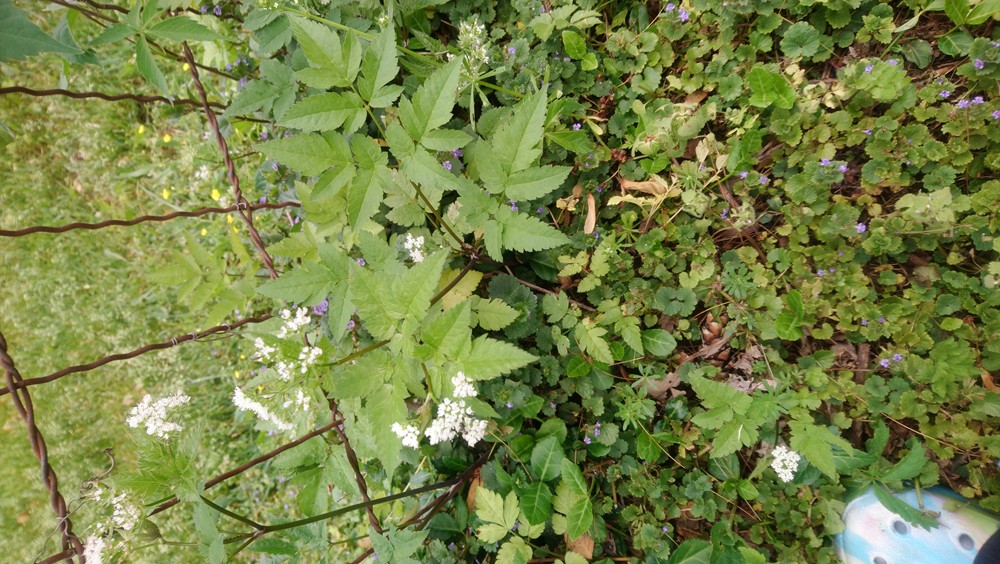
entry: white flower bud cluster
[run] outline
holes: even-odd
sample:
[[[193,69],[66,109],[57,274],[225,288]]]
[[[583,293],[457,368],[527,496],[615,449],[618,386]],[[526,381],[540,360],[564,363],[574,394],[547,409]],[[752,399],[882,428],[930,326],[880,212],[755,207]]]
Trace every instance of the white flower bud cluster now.
[[[322,351],[319,347],[304,346],[301,350],[298,357],[300,364],[300,372],[305,374],[310,366],[315,363],[322,353]]]
[[[413,235],[408,233],[403,242],[404,247],[410,255],[411,260],[418,263],[424,260],[424,236],[413,237]]]
[[[394,423],[391,428],[391,429],[401,440],[403,446],[406,446],[414,449],[419,448],[419,429],[413,425],[408,425],[404,427],[399,423]]]
[[[786,483],[792,481],[797,470],[799,462],[801,458],[799,454],[789,449],[781,444],[773,449],[771,453],[773,457],[771,466],[778,475],[780,479]]]
[[[280,310],[279,316],[286,322],[279,331],[277,335],[279,339],[284,338],[288,335],[298,332],[301,328],[310,323],[309,308],[298,308],[293,318],[291,311],[287,309]]]
[[[454,402],[449,398],[445,398],[438,406],[437,418],[433,420],[430,426],[424,431],[432,445],[451,440],[460,434],[471,447],[480,441],[485,434],[488,422],[484,420],[478,420],[472,417],[473,411],[461,398]]]
[[[240,410],[253,412],[260,420],[270,423],[282,431],[289,431],[294,429],[294,426],[281,420],[261,404],[248,398],[240,387],[234,389],[233,401],[234,405]]]
[[[126,531],[131,531],[138,523],[142,517],[141,509],[136,505],[128,501],[125,492],[112,498],[113,512],[111,519],[115,527],[119,528]]]
[[[145,424],[147,434],[156,436],[162,439],[168,439],[169,433],[182,430],[182,426],[167,420],[169,410],[190,402],[190,397],[185,395],[181,391],[177,391],[175,395],[159,399],[154,402],[149,394],[145,395],[140,403],[131,410],[126,422],[130,427],[135,428]]]
[[[295,406],[303,411],[308,411],[310,398],[303,393],[302,389],[298,389],[294,400],[291,399],[284,402],[282,406],[284,409],[294,405]]]
[[[262,338],[259,337],[255,339],[254,343],[256,351],[256,358],[263,361],[267,361],[271,359],[271,356],[276,352],[276,348],[268,345],[264,342]]]
[[[94,535],[90,535],[86,540],[84,548],[84,561],[88,564],[102,564],[103,560],[103,552],[105,549],[105,541],[102,536]]]
[[[465,61],[468,68],[475,70],[481,66],[489,63],[488,44],[484,25],[478,21],[478,17],[474,17],[459,24],[459,34],[458,45],[465,57]]]
[[[460,371],[451,379],[451,381],[454,387],[454,397],[458,398],[471,397],[476,397],[478,394],[473,382]]]

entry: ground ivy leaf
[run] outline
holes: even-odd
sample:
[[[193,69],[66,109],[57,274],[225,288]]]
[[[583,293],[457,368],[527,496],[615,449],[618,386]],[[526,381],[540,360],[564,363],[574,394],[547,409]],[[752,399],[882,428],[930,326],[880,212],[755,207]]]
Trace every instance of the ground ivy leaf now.
[[[780,44],[782,50],[787,57],[811,57],[816,54],[820,47],[820,32],[807,22],[799,21],[788,27]]]
[[[771,71],[758,64],[751,69],[746,78],[751,87],[752,93],[749,103],[755,107],[766,108],[773,104],[780,108],[789,109],[793,106],[796,97],[795,92],[780,73]]]

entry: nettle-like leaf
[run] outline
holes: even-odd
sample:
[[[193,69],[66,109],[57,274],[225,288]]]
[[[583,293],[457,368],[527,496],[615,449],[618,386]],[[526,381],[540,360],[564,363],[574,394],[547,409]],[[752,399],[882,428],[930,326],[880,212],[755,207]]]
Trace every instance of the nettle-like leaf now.
[[[30,56],[44,52],[53,52],[69,54],[80,54],[80,49],[61,43],[45,33],[28,19],[27,13],[15,6],[11,0],[0,0],[0,60],[22,60]],[[124,28],[126,33],[122,37],[128,34],[128,28]]]
[[[594,521],[592,502],[589,495],[589,490],[584,477],[578,466],[565,457],[561,462],[561,479],[557,489],[553,505],[554,509],[565,517],[566,532],[572,541],[588,532]]]
[[[500,166],[505,177],[528,168],[541,156],[541,144],[543,136],[547,92],[543,89],[519,103],[511,119],[505,123],[492,135],[491,142],[494,157]]]
[[[468,377],[477,380],[491,379],[510,372],[537,360],[537,357],[526,352],[512,344],[484,336],[480,336],[473,341],[471,350],[461,363],[463,370]]]
[[[570,167],[554,166],[543,166],[530,168],[513,174],[506,178],[503,184],[503,192],[506,197],[518,201],[539,199],[559,188],[569,175]]]
[[[389,86],[390,82],[395,79],[399,71],[397,59],[397,52],[394,28],[390,26],[382,31],[368,47],[363,56],[361,66],[361,76],[357,84],[360,95],[374,107],[386,107],[394,101],[402,91],[402,86]]]
[[[477,538],[484,543],[494,543],[503,539],[515,526],[520,509],[516,494],[511,490],[504,499],[499,494],[481,486],[476,491],[476,516],[486,523],[477,529]]]
[[[186,16],[175,16],[161,21],[146,30],[149,35],[159,38],[176,41],[212,41],[224,39],[224,37],[216,32]]]
[[[497,331],[511,324],[519,317],[520,313],[502,300],[498,299],[480,300],[476,307],[478,325],[482,328],[489,331]]]
[[[365,114],[364,102],[358,95],[352,92],[344,93],[325,93],[307,97],[300,100],[290,107],[282,116],[278,124],[287,127],[311,132],[335,130],[346,122],[355,122],[359,115],[363,118]]]
[[[508,208],[500,207],[496,214],[497,221],[502,227],[500,234],[501,247],[506,250],[525,251],[539,251],[555,248],[569,243],[569,238],[563,233],[552,226],[524,213],[514,212]]]
[[[836,446],[846,451],[852,448],[846,440],[834,434],[826,427],[807,422],[792,420],[789,425],[791,432],[790,447],[799,452],[814,466],[833,480],[837,480],[837,476],[832,447]]]
[[[456,58],[435,72],[419,87],[414,95],[412,102],[404,97],[399,103],[400,123],[415,142],[421,142],[428,133],[447,123],[452,118],[452,109],[455,103],[461,67],[461,58]]]

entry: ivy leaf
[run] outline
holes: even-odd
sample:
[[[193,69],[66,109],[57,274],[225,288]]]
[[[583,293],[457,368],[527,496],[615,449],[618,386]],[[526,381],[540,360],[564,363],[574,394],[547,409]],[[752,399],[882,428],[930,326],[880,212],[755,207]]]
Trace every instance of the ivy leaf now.
[[[21,60],[41,52],[54,52],[70,54],[77,54],[82,53],[80,49],[61,43],[45,33],[27,18],[27,13],[19,9],[9,0],[0,0],[0,60]],[[130,34],[130,30],[118,28],[123,34],[118,39]]]
[[[795,23],[788,27],[783,38],[780,43],[781,48],[785,55],[789,57],[811,57],[816,54],[820,47],[820,32],[807,22],[801,21]]]
[[[549,481],[559,477],[561,470],[561,464],[565,456],[561,445],[556,436],[550,436],[537,443],[532,451],[531,458],[531,469],[533,474],[542,481]]]
[[[514,213],[506,208],[500,208],[497,219],[503,226],[501,238],[503,248],[518,251],[539,251],[558,247],[570,243],[569,238],[559,230],[534,217],[521,213]]]
[[[349,146],[342,136],[337,135],[325,137],[315,133],[295,135],[289,138],[273,140],[256,146],[256,148],[270,158],[300,173],[311,176],[320,174],[335,164],[352,164],[352,160]]]
[[[543,89],[519,103],[512,118],[495,132],[491,140],[494,150],[494,155],[506,177],[514,173],[526,169],[538,159],[541,153],[541,142],[543,137],[546,100],[546,90]]]
[[[151,84],[167,96],[169,96],[168,88],[163,74],[156,64],[145,37],[140,35],[136,43],[136,62],[139,73]]]
[[[323,131],[331,131],[338,128],[347,120],[364,111],[364,104],[360,97],[352,92],[343,93],[327,93],[310,96],[300,100],[290,107],[282,116],[278,124],[283,126],[310,132]]]
[[[553,495],[549,487],[544,482],[536,481],[519,491],[520,496],[521,508],[528,520],[533,524],[538,524],[545,523],[552,514],[552,501]]]
[[[530,168],[516,173],[509,176],[504,183],[504,192],[507,197],[518,201],[539,199],[559,188],[565,180],[571,170],[569,167],[555,166],[543,166]]]
[[[456,58],[432,74],[417,90],[413,97],[412,104],[404,98],[399,105],[401,124],[415,141],[420,142],[427,133],[447,123],[451,118],[456,97],[461,66],[461,57]]]
[[[397,57],[394,27],[390,25],[380,33],[364,53],[361,66],[361,77],[358,81],[358,91],[365,100],[372,102],[378,97],[386,96],[382,89],[397,76],[399,69],[397,61]]]
[[[796,96],[795,92],[780,73],[773,72],[758,64],[753,67],[746,77],[753,93],[749,101],[754,107],[767,108],[773,104],[779,108],[790,109],[794,104]]]
[[[469,378],[476,380],[487,380],[505,374],[534,362],[537,358],[512,344],[484,336],[480,336],[473,341],[471,350],[463,362],[463,370]]]
[[[224,37],[205,26],[185,16],[175,16],[159,22],[147,30],[148,33],[157,37],[177,41],[212,41],[224,39]]]

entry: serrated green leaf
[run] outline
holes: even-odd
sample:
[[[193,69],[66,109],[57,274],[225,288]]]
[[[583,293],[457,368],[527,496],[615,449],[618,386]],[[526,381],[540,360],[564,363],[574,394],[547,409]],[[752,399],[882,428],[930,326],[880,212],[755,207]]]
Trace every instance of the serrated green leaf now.
[[[340,41],[335,31],[324,25],[295,15],[290,17],[290,25],[294,35],[306,57],[312,65],[329,69],[337,68],[342,60],[342,49]]]
[[[345,140],[339,136],[335,136],[328,139],[316,133],[294,135],[293,137],[271,141],[255,146],[268,157],[305,175],[318,175],[334,165],[352,163],[350,149]]]
[[[534,167],[510,175],[504,183],[504,192],[507,198],[519,201],[539,199],[559,188],[566,179],[570,171],[570,167],[552,166],[547,165],[542,167]]]
[[[283,274],[280,278],[269,281],[257,288],[258,293],[275,299],[298,303],[314,303],[320,301],[339,280],[330,269],[321,264],[313,263],[305,263],[297,268]]]
[[[457,306],[445,311],[433,319],[421,333],[422,341],[428,345],[438,354],[446,358],[455,360],[457,355],[465,348],[465,343],[471,344],[471,331],[470,326],[471,316],[468,302],[463,302]]]
[[[795,92],[780,73],[769,71],[761,65],[755,65],[747,75],[746,80],[750,85],[752,93],[749,103],[755,107],[766,108],[772,105],[785,109],[790,109],[794,104],[796,96]]]
[[[373,102],[376,97],[384,96],[382,89],[397,76],[399,70],[397,60],[394,26],[389,26],[381,31],[374,41],[369,45],[362,58],[361,69],[361,77],[358,81],[358,90],[363,99]]]
[[[164,94],[169,96],[168,88],[163,74],[156,64],[145,37],[140,36],[136,43],[136,62],[139,73],[151,84]]]
[[[400,454],[402,447],[399,437],[391,430],[392,424],[405,420],[407,415],[407,409],[405,401],[405,394],[399,385],[386,384],[381,389],[370,395],[366,401],[364,412],[371,422],[371,427],[375,444],[378,450],[378,457],[390,478],[400,463]]]
[[[148,33],[157,37],[175,41],[212,41],[225,39],[224,37],[200,23],[197,22],[185,16],[175,16],[159,22],[147,30]]]
[[[877,484],[874,488],[875,496],[884,507],[902,518],[913,525],[922,527],[929,530],[940,525],[936,519],[903,501]]]
[[[388,170],[382,167],[375,169],[362,168],[358,169],[347,190],[347,207],[348,219],[352,227],[356,229],[371,219],[378,210],[382,201],[386,187],[389,181],[386,177]]]
[[[537,443],[532,451],[531,458],[531,471],[537,478],[543,481],[550,481],[560,476],[562,462],[565,457],[562,447],[558,440],[555,436],[550,436]]]
[[[433,73],[417,90],[413,97],[412,104],[400,104],[400,118],[404,128],[416,142],[420,142],[427,133],[445,124],[451,119],[453,107],[455,103],[461,67],[461,57],[457,57]]]
[[[451,151],[465,146],[472,140],[471,136],[463,131],[446,129],[428,131],[420,140],[421,145],[431,150],[438,151]]]
[[[521,537],[513,537],[502,545],[498,551],[496,560],[497,564],[527,564],[532,555],[532,547],[527,544]]]
[[[399,319],[423,320],[430,305],[430,300],[436,291],[447,256],[447,251],[440,251],[431,255],[421,262],[416,264],[393,283],[391,295],[387,301],[389,313]]]
[[[583,58],[587,52],[587,47],[583,38],[578,32],[567,30],[562,32],[561,38],[567,55],[574,59],[579,60]]]
[[[589,490],[584,477],[578,466],[565,457],[560,463],[560,473],[562,478],[561,482],[571,494],[583,496],[589,495]]]
[[[537,357],[526,352],[512,344],[484,336],[480,336],[473,341],[471,351],[463,362],[463,370],[467,376],[475,380],[484,380],[493,378],[510,372],[537,360]]]
[[[536,218],[525,214],[512,212],[507,208],[501,208],[497,218],[503,225],[501,237],[503,249],[526,252],[552,249],[569,243],[569,238],[560,231]]]
[[[101,33],[90,42],[90,47],[116,42],[138,32],[127,24],[119,23],[113,24],[103,29]]]
[[[500,299],[481,300],[477,308],[477,321],[479,326],[484,329],[490,331],[496,331],[502,329],[507,326],[519,317],[519,312]]]
[[[307,97],[300,100],[290,107],[282,116],[278,124],[283,126],[311,132],[322,131],[331,131],[336,129],[359,112],[364,112],[364,104],[360,97],[350,91],[345,93],[325,93]]]
[[[253,80],[246,87],[237,94],[225,111],[224,115],[228,117],[244,116],[265,108],[270,108],[271,104],[280,94],[278,87],[268,82],[261,80]]]
[[[924,447],[918,441],[905,457],[890,469],[881,477],[881,481],[886,482],[890,482],[900,480],[908,480],[920,475],[924,467],[928,461]]]
[[[585,319],[575,327],[574,334],[578,342],[581,349],[592,357],[595,361],[610,364],[614,361],[609,347],[604,337],[607,332],[607,330],[592,323]]]
[[[19,9],[9,0],[0,0],[0,60],[22,60],[30,56],[44,52],[53,52],[71,54],[80,54],[81,50],[72,46],[66,45],[54,39],[44,32],[28,19],[27,13]],[[121,27],[116,30],[122,32]],[[123,35],[114,39],[120,39]]]
[[[546,91],[543,89],[519,103],[512,118],[498,129],[492,137],[491,142],[494,149],[494,156],[506,176],[525,169],[532,165],[541,155],[541,142],[543,137],[546,100]]]
[[[546,138],[568,150],[578,154],[587,154],[594,151],[594,144],[588,136],[586,132],[582,130],[566,130],[562,131],[550,131],[545,134]]]
[[[849,443],[842,438],[835,435],[827,428],[810,423],[793,420],[789,425],[792,432],[790,444],[791,448],[800,453],[814,466],[832,479],[837,480],[836,469],[833,458],[832,446],[836,445],[844,450],[851,448]]]
[[[520,497],[521,508],[530,522],[534,524],[539,524],[544,523],[552,516],[552,501],[553,495],[550,489],[544,482],[539,481],[531,484],[519,491]]]

